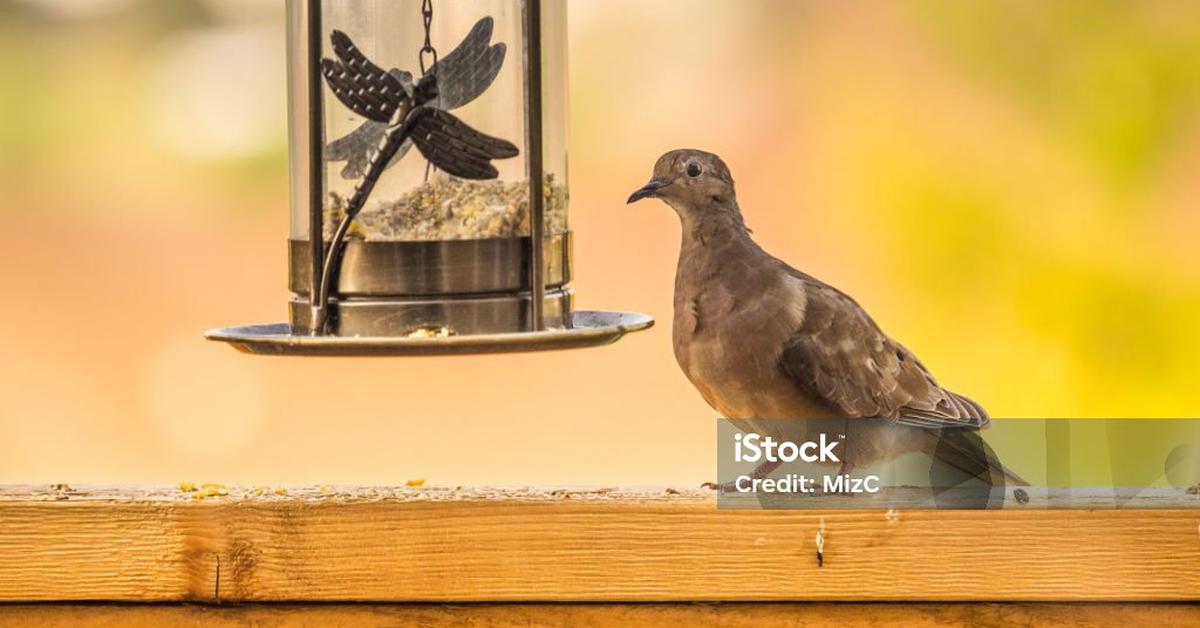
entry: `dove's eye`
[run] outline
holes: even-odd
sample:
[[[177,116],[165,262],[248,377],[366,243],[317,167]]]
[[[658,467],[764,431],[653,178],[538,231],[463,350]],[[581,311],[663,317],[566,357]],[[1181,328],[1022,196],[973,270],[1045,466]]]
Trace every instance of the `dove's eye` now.
[[[700,176],[702,172],[701,166],[697,163],[693,162],[693,163],[688,164],[686,172],[688,176],[694,178]]]

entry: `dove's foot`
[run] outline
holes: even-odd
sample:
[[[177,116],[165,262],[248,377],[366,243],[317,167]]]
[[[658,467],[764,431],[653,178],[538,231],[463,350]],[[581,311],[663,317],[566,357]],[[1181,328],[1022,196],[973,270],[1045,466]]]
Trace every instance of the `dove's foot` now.
[[[780,461],[768,461],[759,465],[749,476],[752,480],[765,478],[783,463]],[[701,485],[702,488],[723,492],[736,492],[736,481],[721,483],[707,482]]]
[[[717,483],[713,482],[707,482],[701,485],[701,488],[710,489],[722,494],[736,494],[740,492],[737,489],[736,482]]]

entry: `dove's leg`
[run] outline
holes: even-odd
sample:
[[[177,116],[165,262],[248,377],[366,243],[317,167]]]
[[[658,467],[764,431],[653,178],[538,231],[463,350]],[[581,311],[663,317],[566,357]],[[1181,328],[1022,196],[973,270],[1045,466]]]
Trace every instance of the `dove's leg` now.
[[[780,460],[763,462],[750,475],[751,479],[761,479],[765,478],[782,464]],[[735,492],[735,482],[732,481],[721,484],[710,482],[703,483],[702,487],[720,491],[721,492]]]

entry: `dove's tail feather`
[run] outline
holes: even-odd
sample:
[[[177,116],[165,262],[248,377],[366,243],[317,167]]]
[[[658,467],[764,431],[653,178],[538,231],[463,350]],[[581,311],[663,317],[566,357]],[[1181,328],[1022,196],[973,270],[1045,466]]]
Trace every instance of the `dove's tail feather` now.
[[[965,396],[950,391],[946,391],[951,402],[955,405],[959,412],[960,416],[969,417],[974,420],[979,428],[986,427],[990,422],[990,418],[987,412],[980,404]]]
[[[1012,485],[1017,486],[1029,486],[1028,482],[1003,464],[975,430],[942,429],[933,432],[937,442],[934,451],[934,458],[968,475],[985,481],[994,486]]]

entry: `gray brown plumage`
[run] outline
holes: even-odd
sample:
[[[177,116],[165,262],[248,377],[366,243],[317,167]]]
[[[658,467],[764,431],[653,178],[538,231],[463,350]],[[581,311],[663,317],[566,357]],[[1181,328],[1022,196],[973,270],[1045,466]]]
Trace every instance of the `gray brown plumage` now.
[[[852,443],[853,465],[863,466],[908,450],[931,450],[938,430],[902,428],[982,428],[988,424],[988,414],[977,402],[941,387],[926,367],[908,349],[885,334],[863,308],[848,295],[768,254],[754,242],[741,216],[730,171],[718,156],[698,150],[675,150],[660,157],[650,182],[631,196],[629,202],[651,197],[663,200],[679,214],[683,235],[675,282],[673,340],[675,356],[684,373],[708,403],[724,417],[749,420],[769,430],[766,420],[783,418],[824,419],[884,419],[853,424],[849,432],[868,432]],[[887,437],[873,436],[875,426],[897,426]]]

